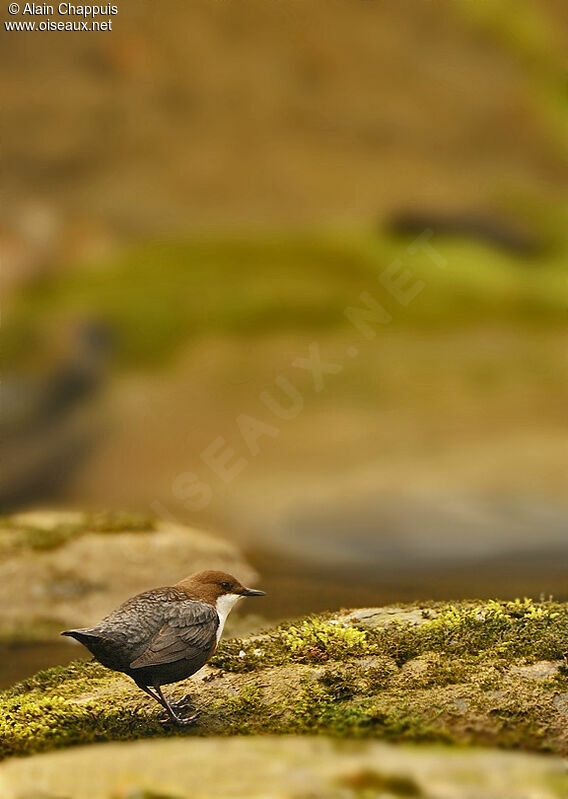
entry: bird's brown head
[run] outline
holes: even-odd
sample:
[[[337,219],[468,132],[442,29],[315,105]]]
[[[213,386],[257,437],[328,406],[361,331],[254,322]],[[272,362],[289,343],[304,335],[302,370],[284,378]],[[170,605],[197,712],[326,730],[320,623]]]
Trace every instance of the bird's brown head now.
[[[265,592],[243,586],[237,578],[226,572],[211,570],[207,570],[192,575],[179,582],[176,586],[183,589],[191,597],[218,606],[218,600],[226,596],[228,601],[236,601],[242,597],[263,596]]]

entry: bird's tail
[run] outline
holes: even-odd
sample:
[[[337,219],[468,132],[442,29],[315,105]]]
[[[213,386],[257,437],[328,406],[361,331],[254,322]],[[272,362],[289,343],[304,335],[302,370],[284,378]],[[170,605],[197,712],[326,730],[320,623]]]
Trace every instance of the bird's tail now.
[[[73,630],[62,631],[61,635],[71,637],[75,639],[81,643],[87,646],[91,643],[95,641],[100,639],[100,636],[92,632],[88,629],[77,629]]]

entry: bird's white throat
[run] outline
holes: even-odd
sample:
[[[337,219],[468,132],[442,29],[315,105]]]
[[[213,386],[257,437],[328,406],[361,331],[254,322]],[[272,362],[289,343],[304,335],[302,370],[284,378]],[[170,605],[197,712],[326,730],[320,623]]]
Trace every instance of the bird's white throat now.
[[[240,594],[225,594],[217,598],[216,603],[216,608],[219,618],[219,625],[216,634],[216,642],[218,643],[222,634],[227,617],[234,606],[242,597]]]

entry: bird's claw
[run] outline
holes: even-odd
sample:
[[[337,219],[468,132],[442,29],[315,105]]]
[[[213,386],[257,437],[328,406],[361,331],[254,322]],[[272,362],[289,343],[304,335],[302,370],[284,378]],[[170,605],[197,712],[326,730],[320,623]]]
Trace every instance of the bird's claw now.
[[[192,715],[188,717],[183,718],[178,716],[175,723],[181,726],[189,726],[195,723],[201,714],[200,715],[200,711],[198,711]]]
[[[159,718],[161,723],[172,723],[178,726],[189,726],[195,723],[201,714],[201,711],[198,711],[191,715],[186,717],[180,716],[173,712],[174,705],[172,703],[172,714],[163,715]]]
[[[189,694],[176,701],[170,701],[170,706],[177,710],[181,710],[185,709],[189,707],[193,707],[192,698],[190,694]]]

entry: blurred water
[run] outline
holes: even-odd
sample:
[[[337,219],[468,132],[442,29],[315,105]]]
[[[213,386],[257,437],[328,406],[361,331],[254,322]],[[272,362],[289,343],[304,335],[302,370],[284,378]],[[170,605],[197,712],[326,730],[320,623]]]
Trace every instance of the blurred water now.
[[[67,645],[62,641],[56,641],[30,644],[16,644],[0,646],[0,690],[3,690],[41,670],[57,665],[65,665],[76,659],[89,659],[91,655],[85,650],[81,651],[77,648]]]

